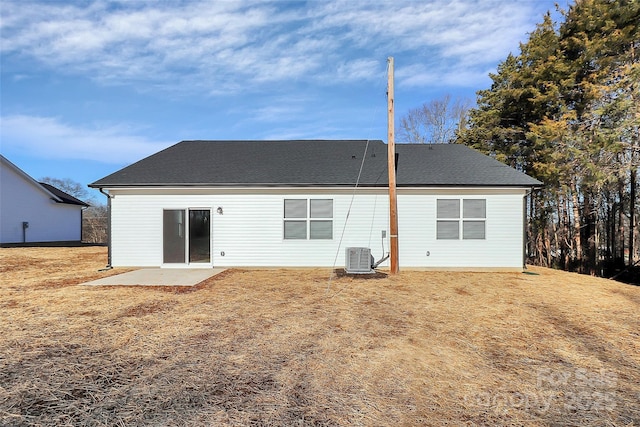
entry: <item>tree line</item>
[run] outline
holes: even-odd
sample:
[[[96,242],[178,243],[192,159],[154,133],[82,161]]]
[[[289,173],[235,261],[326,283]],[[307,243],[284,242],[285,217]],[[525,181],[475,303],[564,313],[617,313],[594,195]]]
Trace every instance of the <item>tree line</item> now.
[[[516,54],[511,54],[497,66],[497,73],[491,74],[491,88],[477,92],[477,106],[468,110],[462,121],[455,126],[455,137],[448,141],[466,144],[538,179],[546,185],[535,191],[528,203],[528,251],[530,263],[590,274],[609,276],[640,259],[638,176],[640,165],[640,3],[636,0],[577,0],[567,11],[560,11],[561,19],[556,23],[548,12]],[[416,127],[408,116],[417,116],[413,109],[400,123],[400,135],[409,135]]]

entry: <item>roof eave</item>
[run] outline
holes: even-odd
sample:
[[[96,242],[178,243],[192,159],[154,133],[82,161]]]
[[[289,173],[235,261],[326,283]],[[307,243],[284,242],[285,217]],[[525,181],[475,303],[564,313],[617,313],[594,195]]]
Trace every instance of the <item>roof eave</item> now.
[[[114,184],[103,183],[97,184],[95,183],[88,186],[95,189],[106,188],[195,188],[199,187],[208,188],[290,188],[321,187],[354,187],[356,183],[156,183],[152,184],[146,183]],[[545,185],[541,183],[524,183],[506,184],[484,183],[437,183],[433,184],[425,183],[414,183],[410,184],[397,184],[397,187],[404,188],[426,188],[467,187],[480,188],[484,187],[509,188],[540,188]],[[389,186],[385,183],[381,184],[359,183],[357,187],[380,188],[385,188]]]

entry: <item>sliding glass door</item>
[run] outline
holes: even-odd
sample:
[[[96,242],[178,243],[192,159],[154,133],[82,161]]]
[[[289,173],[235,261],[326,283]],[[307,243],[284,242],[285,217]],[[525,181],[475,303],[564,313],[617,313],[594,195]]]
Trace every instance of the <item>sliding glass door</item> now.
[[[186,234],[185,233],[185,210],[165,210],[163,213],[163,261],[165,264],[172,263],[185,263]]]
[[[191,209],[187,210],[163,210],[163,263],[168,264],[205,263],[211,263],[210,249],[211,243],[210,210],[196,209]]]
[[[210,210],[189,210],[189,263],[210,263]]]

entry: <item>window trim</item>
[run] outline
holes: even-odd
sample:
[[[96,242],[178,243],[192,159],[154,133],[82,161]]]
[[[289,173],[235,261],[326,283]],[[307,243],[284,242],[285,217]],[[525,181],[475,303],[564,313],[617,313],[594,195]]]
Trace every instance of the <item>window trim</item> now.
[[[283,229],[282,236],[283,240],[333,240],[334,232],[333,228],[334,206],[334,198],[319,198],[287,198],[283,199]],[[287,201],[291,200],[306,201],[306,217],[287,217],[286,207]],[[286,237],[286,224],[289,222],[301,222],[305,224],[305,237]],[[330,210],[330,216],[315,216],[312,210],[312,201],[327,201],[331,203]],[[313,237],[312,232],[312,223],[330,223],[330,236],[326,237]]]
[[[440,198],[436,199],[436,240],[486,240],[487,204],[487,198],[462,198]],[[465,216],[465,201],[484,201],[483,206],[484,216]],[[444,216],[445,211],[441,217],[438,207],[440,201],[458,201],[458,212],[457,216]],[[482,237],[471,237],[469,232],[465,234],[465,225],[470,223],[483,223],[483,230]],[[456,237],[439,237],[444,234],[444,230],[439,230],[439,224],[449,223],[454,223],[454,222],[458,224]],[[443,206],[444,211],[445,206]]]

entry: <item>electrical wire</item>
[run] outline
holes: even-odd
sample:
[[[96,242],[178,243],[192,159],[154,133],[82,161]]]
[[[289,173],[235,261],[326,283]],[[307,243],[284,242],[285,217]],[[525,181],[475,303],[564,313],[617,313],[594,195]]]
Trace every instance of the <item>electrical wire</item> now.
[[[373,211],[371,219],[370,230],[369,236],[368,247],[371,247],[371,242],[374,224],[375,220],[375,216],[377,204],[378,195],[376,193],[374,196],[374,202]]]
[[[331,275],[330,275],[328,284],[326,292],[330,290],[331,281],[334,275],[335,268],[346,229],[346,228],[353,204],[360,180],[366,157],[370,141],[368,138],[367,140],[358,175],[356,181],[352,194],[348,210],[345,219],[343,227],[339,241],[338,246],[332,267]]]
[[[367,141],[361,163],[349,206],[346,216],[334,259],[330,275],[329,276],[325,296],[329,293],[332,281],[335,275],[335,268],[340,251],[349,218],[359,184],[369,146],[370,139],[367,139]],[[385,77],[383,87],[386,87],[387,82],[386,76],[388,76],[390,65],[388,60],[385,72]],[[340,293],[345,288],[342,288],[331,296],[332,297]],[[372,121],[375,122],[378,109],[376,109],[376,114],[373,115]],[[388,87],[385,93],[385,100],[388,96]],[[370,129],[368,133],[370,133],[374,126],[370,126]],[[370,231],[370,235],[369,242],[371,239],[371,235],[372,231]],[[371,227],[373,227],[373,218]],[[384,240],[383,242],[383,249],[384,247]],[[376,199],[377,201],[377,194]]]

